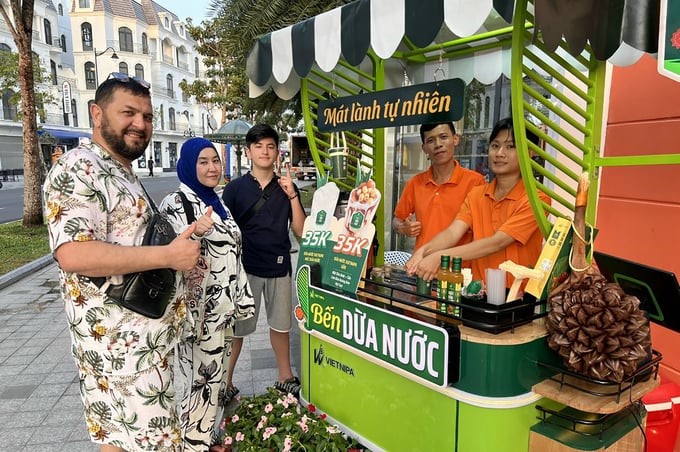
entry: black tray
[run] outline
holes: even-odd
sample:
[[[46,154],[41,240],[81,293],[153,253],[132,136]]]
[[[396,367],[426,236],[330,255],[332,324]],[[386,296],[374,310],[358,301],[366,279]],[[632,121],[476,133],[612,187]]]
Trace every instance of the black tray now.
[[[541,313],[545,308],[545,301],[541,302],[537,302],[536,298],[529,294],[525,294],[524,298],[498,305],[491,304],[486,302],[486,297],[479,299],[475,299],[464,297],[461,298],[461,317],[464,325],[495,334],[503,332],[524,324],[531,322],[535,317],[534,313],[536,306],[543,306]]]

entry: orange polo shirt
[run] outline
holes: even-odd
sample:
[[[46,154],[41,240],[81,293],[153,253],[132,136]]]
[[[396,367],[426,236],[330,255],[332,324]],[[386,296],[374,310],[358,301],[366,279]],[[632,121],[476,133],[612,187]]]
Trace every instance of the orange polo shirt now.
[[[415,243],[415,250],[424,245],[452,223],[456,216],[467,195],[473,187],[484,185],[485,181],[484,177],[478,173],[460,166],[459,162],[455,160],[455,166],[449,180],[440,185],[434,181],[432,167],[412,177],[407,183],[395,209],[394,216],[402,220],[415,212],[416,219],[422,223],[422,229]],[[466,234],[458,244],[468,243],[472,238],[471,234]]]
[[[513,188],[502,200],[495,200],[493,195],[496,187],[496,178],[485,186],[472,189],[462,206],[456,218],[469,225],[473,234],[473,241],[492,236],[499,230],[514,238],[515,242],[504,249],[493,254],[471,261],[473,279],[485,280],[485,268],[497,268],[503,262],[507,260],[532,268],[536,262],[542,249],[543,238],[530,205],[524,185],[521,180]],[[546,203],[550,203],[550,197],[539,191],[540,198]],[[513,283],[514,278],[508,273],[506,283],[508,287]]]

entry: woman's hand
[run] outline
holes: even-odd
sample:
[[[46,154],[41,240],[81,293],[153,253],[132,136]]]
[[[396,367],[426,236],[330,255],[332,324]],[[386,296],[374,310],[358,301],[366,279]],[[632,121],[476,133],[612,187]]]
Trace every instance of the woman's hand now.
[[[196,236],[196,238],[203,238],[203,236],[212,230],[214,223],[211,217],[213,210],[213,206],[209,206],[204,215],[203,215],[195,222],[196,226],[194,233],[192,236]]]
[[[415,250],[415,251],[405,265],[406,271],[410,274],[415,274],[419,265],[421,261],[424,257],[424,248],[422,247]]]
[[[427,281],[429,281],[436,278],[439,269],[440,263],[440,258],[435,252],[423,258],[419,263],[415,272],[419,277]]]

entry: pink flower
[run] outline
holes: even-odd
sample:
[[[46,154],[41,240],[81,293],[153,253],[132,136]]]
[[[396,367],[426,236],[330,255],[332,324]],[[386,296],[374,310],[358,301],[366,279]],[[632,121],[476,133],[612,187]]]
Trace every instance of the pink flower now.
[[[677,49],[680,49],[680,29],[677,29],[673,34],[671,38],[671,45]]]
[[[327,414],[323,413],[319,416],[320,419],[325,420],[327,418]]]
[[[245,439],[245,435],[241,432],[237,432],[235,436],[236,441],[239,442],[243,441]]]
[[[310,412],[313,413],[316,411],[316,407],[311,402],[307,407]]]
[[[256,428],[257,431],[261,430],[263,428],[267,421],[267,417],[265,416],[261,416],[261,419]]]
[[[307,426],[305,422],[301,421],[298,421],[296,424],[300,427],[303,432],[306,433],[309,431],[309,427]]]
[[[236,414],[231,417],[231,422],[237,423],[240,418],[237,414]]]
[[[284,440],[284,447],[283,452],[289,452],[292,448],[292,440],[290,436],[288,435],[287,435]]]
[[[265,413],[269,413],[272,412],[274,407],[273,406],[271,403],[268,403],[265,407],[264,409]]]
[[[224,445],[231,445],[233,441],[233,438],[231,436],[227,436],[224,441]]]
[[[264,432],[263,435],[263,440],[267,440],[269,437],[275,433],[276,433],[277,429],[276,427],[267,427]]]

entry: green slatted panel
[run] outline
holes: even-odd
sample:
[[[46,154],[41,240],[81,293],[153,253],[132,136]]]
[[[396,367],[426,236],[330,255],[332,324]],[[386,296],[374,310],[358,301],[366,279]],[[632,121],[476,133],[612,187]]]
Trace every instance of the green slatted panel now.
[[[595,224],[597,207],[598,181],[598,172],[595,165],[601,139],[605,70],[605,63],[596,60],[588,48],[577,58],[568,56],[567,52],[547,52],[539,35],[534,39],[532,0],[518,0],[515,12],[512,43],[512,64],[511,89],[513,118],[525,118],[522,122],[515,120],[517,146],[520,151],[520,163],[524,181],[531,203],[544,236],[549,233],[551,225],[547,214],[572,218],[573,214],[577,181],[583,171],[588,171],[591,184],[586,220],[590,224]],[[530,130],[546,142],[555,153],[547,152],[526,140],[526,130]],[[545,168],[530,158],[530,150],[546,160]],[[553,199],[550,205],[543,203],[538,196],[539,189]],[[526,119],[529,114],[543,124],[542,129]],[[534,170],[543,175],[542,183],[531,177]],[[533,87],[537,86],[551,94],[549,100]],[[545,81],[544,74],[552,78],[550,82]]]
[[[381,192],[385,193],[384,129],[364,129],[345,132],[351,153],[361,157],[348,159],[348,179],[336,179],[332,177],[331,168],[328,163],[328,150],[330,146],[330,133],[319,132],[316,124],[318,104],[330,96],[343,97],[369,92],[381,91],[384,87],[384,70],[383,61],[369,54],[373,69],[371,73],[352,66],[341,60],[331,73],[325,73],[315,68],[301,83],[301,95],[305,128],[314,162],[322,178],[326,177],[337,184],[341,191],[350,191],[354,186],[358,171],[365,172],[372,171],[374,181]],[[376,235],[381,242],[377,262],[381,264],[384,246],[381,239],[384,235],[385,214],[382,200],[376,214]]]

